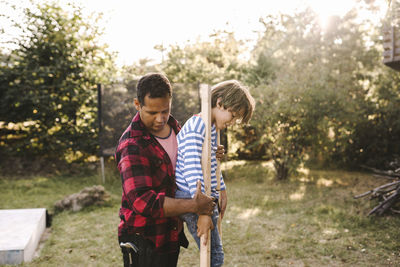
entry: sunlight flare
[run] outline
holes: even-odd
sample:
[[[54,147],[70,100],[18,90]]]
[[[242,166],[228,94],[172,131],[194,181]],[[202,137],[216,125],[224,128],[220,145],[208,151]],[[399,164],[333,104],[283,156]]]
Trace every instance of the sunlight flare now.
[[[303,186],[300,186],[299,190],[289,196],[290,200],[295,201],[303,199],[303,198],[305,194],[306,186],[302,185]]]
[[[238,217],[240,219],[246,219],[246,220],[255,216],[259,214],[260,213],[260,209],[258,208],[255,208],[251,209],[246,209],[239,214]]]
[[[333,181],[328,179],[323,178],[319,178],[321,179],[318,179],[317,184],[319,186],[324,186],[329,187],[333,185]]]
[[[312,9],[316,12],[319,18],[319,22],[322,28],[325,29],[329,26],[329,22],[332,16],[342,16],[346,14],[354,5],[354,0],[349,1],[349,0],[324,1],[317,0],[308,0],[309,4]]]

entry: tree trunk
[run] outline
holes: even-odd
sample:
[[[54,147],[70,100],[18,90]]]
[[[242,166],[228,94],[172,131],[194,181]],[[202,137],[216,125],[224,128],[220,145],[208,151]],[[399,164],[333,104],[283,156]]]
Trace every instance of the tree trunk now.
[[[289,169],[285,163],[285,162],[280,163],[276,161],[274,161],[274,166],[276,173],[276,178],[279,180],[286,180],[288,179]]]

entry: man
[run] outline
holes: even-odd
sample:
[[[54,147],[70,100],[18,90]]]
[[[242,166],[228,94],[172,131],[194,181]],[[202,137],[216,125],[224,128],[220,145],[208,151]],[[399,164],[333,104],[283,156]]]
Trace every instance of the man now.
[[[213,199],[201,193],[199,182],[194,199],[174,199],[176,188],[175,179],[175,168],[177,152],[177,145],[176,136],[180,129],[177,121],[170,115],[172,92],[172,88],[168,79],[163,74],[151,73],[142,77],[137,83],[137,98],[133,99],[137,112],[129,126],[121,136],[115,155],[122,182],[122,200],[119,214],[121,219],[118,229],[118,235],[122,250],[124,262],[124,266],[176,266],[181,245],[187,247],[188,242],[184,234],[182,221],[177,216],[190,212],[196,213],[200,215],[211,215],[215,205]]]

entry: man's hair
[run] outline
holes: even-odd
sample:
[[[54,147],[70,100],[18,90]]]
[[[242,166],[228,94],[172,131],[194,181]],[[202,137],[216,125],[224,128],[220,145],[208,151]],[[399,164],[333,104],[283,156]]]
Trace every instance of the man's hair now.
[[[212,87],[212,93],[211,102],[212,108],[216,107],[217,102],[218,98],[221,98],[221,104],[223,108],[232,110],[234,112],[243,112],[243,115],[240,119],[242,123],[248,123],[252,116],[253,112],[255,108],[255,102],[248,89],[236,80],[228,80],[217,84]]]
[[[164,75],[160,73],[148,73],[139,79],[137,86],[137,97],[141,106],[145,105],[144,99],[147,94],[150,98],[160,98],[168,96],[172,97],[172,87],[168,78]]]

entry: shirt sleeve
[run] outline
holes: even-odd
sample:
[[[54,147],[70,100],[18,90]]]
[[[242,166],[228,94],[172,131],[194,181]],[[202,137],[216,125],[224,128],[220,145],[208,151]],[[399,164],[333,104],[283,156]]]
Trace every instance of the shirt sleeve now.
[[[197,181],[200,180],[202,185],[202,192],[205,192],[204,186],[204,182],[201,163],[202,151],[202,146],[204,141],[205,129],[205,125],[201,118],[197,117],[193,117],[195,118],[189,121],[185,128],[184,137],[180,145],[183,146],[183,176],[188,185],[191,196],[193,198],[196,192],[197,188]]]
[[[226,190],[226,188],[223,177],[222,172],[221,173],[221,177],[220,175],[221,179],[220,182],[221,182],[220,186],[220,190]]]
[[[157,193],[153,188],[153,181],[151,173],[151,166],[149,158],[142,154],[140,147],[136,144],[128,143],[120,149],[119,154],[118,168],[121,176],[123,191],[128,200],[128,204],[134,212],[145,217],[151,217],[155,218],[164,217],[163,205],[165,197],[165,192]]]

